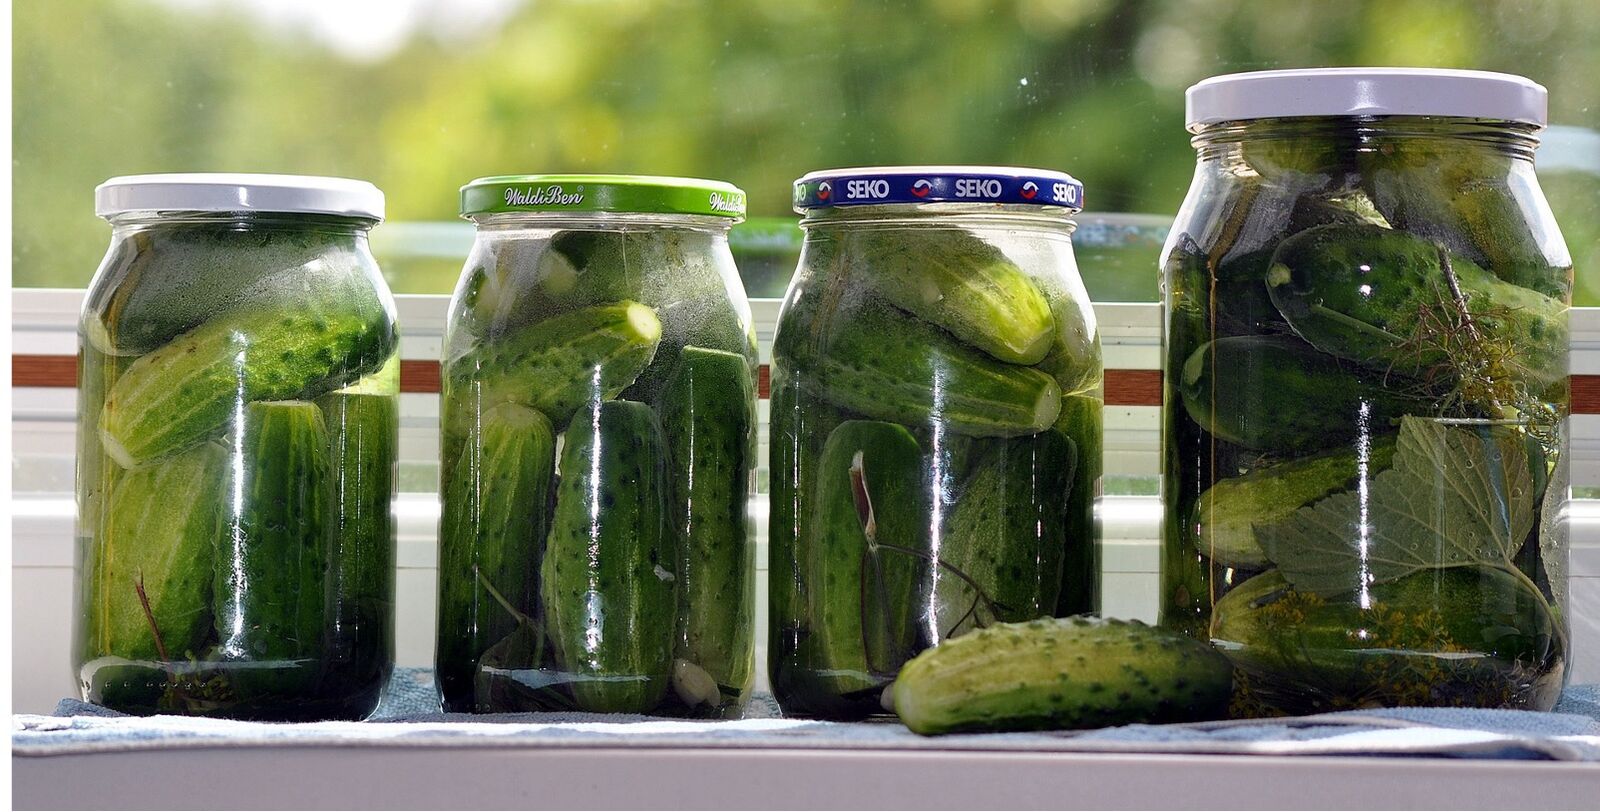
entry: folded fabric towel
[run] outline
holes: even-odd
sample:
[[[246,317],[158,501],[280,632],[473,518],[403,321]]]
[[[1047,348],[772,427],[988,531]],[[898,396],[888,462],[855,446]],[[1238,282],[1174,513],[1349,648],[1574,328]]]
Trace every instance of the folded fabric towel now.
[[[1473,709],[1403,708],[1343,712],[1275,720],[1243,720],[1175,725],[1131,725],[1097,730],[957,735],[921,738],[895,722],[838,723],[779,718],[771,697],[756,697],[745,719],[729,721],[697,721],[638,716],[573,713],[534,713],[475,715],[441,713],[429,671],[398,670],[384,702],[370,721],[275,724],[168,716],[130,717],[74,700],[63,701],[55,716],[14,716],[13,753],[25,756],[200,746],[341,745],[428,746],[598,746],[985,750],[1082,752],[1391,755],[1600,761],[1600,685],[1570,686],[1556,710],[1547,713]]]

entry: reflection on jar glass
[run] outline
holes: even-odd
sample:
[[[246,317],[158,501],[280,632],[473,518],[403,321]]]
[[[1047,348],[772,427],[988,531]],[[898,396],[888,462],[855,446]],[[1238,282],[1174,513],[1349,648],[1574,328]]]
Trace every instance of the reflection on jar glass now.
[[[1468,72],[1355,69],[1243,74],[1206,81],[1190,89],[1190,126],[1199,155],[1195,179],[1163,255],[1165,323],[1163,622],[1218,644],[1238,667],[1235,713],[1257,715],[1396,705],[1550,708],[1559,696],[1566,665],[1566,528],[1558,518],[1568,492],[1566,449],[1568,309],[1573,266],[1532,169],[1544,108],[1544,89],[1520,77]]]

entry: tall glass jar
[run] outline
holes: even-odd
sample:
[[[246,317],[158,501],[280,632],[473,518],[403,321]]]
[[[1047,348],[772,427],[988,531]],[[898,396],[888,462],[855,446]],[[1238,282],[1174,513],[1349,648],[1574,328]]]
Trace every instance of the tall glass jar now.
[[[462,212],[479,230],[453,300],[444,349],[441,452],[442,502],[437,672],[447,710],[473,712],[568,710],[722,716],[739,714],[752,684],[754,546],[746,509],[753,487],[757,361],[750,310],[728,246],[727,231],[744,213],[744,192],[723,182],[661,177],[536,175],[482,178],[462,187]]]
[[[1199,157],[1196,174],[1164,253],[1165,328],[1163,621],[1221,646],[1238,667],[1236,713],[1258,715],[1407,704],[1549,709],[1559,696],[1567,661],[1566,583],[1567,531],[1560,517],[1568,492],[1565,422],[1569,409],[1567,358],[1571,261],[1534,176],[1533,155],[1545,116],[1545,89],[1521,77],[1473,72],[1394,69],[1337,69],[1243,74],[1208,79],[1189,90],[1189,125]]]
[[[120,711],[279,720],[365,717],[376,707],[393,664],[394,533],[390,516],[397,443],[397,337],[393,300],[368,247],[367,233],[383,216],[383,194],[367,182],[293,176],[189,174],[113,178],[96,189],[96,211],[112,224],[112,244],[89,289],[79,325],[77,668],[84,698]]]
[[[1040,170],[976,167],[902,167],[814,172],[795,183],[796,209],[804,215],[805,243],[777,327],[771,369],[770,676],[784,712],[840,719],[881,712],[880,693],[906,659],[942,640],[988,624],[1095,609],[1099,571],[1092,513],[1099,486],[1103,376],[1098,331],[1071,252],[1072,215],[1081,207],[1082,186],[1065,174]]]

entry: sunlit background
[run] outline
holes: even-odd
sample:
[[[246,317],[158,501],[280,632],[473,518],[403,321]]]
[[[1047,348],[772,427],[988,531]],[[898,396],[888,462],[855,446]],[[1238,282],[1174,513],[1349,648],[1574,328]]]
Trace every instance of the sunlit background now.
[[[916,2],[537,0],[17,0],[14,12],[14,280],[18,286],[85,286],[104,249],[109,230],[92,215],[92,186],[112,175],[171,171],[253,171],[340,175],[372,180],[387,193],[390,222],[375,233],[375,245],[396,292],[449,292],[470,239],[470,226],[455,219],[457,187],[476,176],[514,172],[593,171],[691,175],[731,180],[748,190],[755,222],[735,236],[751,295],[780,295],[793,264],[789,183],[811,168],[884,163],[1002,163],[1065,169],[1086,182],[1088,206],[1078,248],[1093,296],[1102,301],[1154,298],[1161,232],[1186,191],[1194,159],[1183,126],[1183,88],[1211,74],[1261,68],[1367,64],[1468,67],[1526,74],[1550,88],[1552,130],[1538,161],[1548,194],[1577,261],[1581,305],[1600,302],[1600,137],[1600,3],[1581,0],[1530,2],[1327,2],[1037,0]]]

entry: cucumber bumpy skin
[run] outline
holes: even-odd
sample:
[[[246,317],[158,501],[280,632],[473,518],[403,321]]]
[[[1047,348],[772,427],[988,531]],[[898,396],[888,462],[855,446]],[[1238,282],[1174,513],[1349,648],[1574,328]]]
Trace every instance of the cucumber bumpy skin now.
[[[1063,509],[1062,537],[1066,546],[1062,556],[1061,582],[1055,613],[1056,617],[1099,612],[1101,607],[1101,532],[1095,510],[1101,497],[1103,464],[1103,399],[1096,393],[1091,395],[1071,395],[1063,397],[1061,413],[1054,428],[1073,442],[1076,455],[1076,465]]]
[[[829,435],[818,462],[814,515],[796,552],[802,563],[810,633],[803,644],[811,656],[808,663],[819,693],[838,700],[820,711],[836,716],[860,715],[857,704],[873,710],[877,696],[866,697],[866,703],[855,703],[850,695],[879,688],[919,648],[923,574],[933,566],[917,554],[927,555],[928,496],[922,484],[925,464],[920,445],[905,427],[876,421],[846,421]],[[858,496],[857,479],[866,504]]]
[[[468,427],[460,424],[504,401],[531,406],[549,419],[553,427],[561,431],[585,403],[613,398],[632,383],[654,358],[662,333],[662,325],[653,309],[637,302],[625,301],[567,312],[521,328],[498,339],[479,344],[448,363],[445,373],[445,397],[457,417],[445,421],[445,432],[463,436]]]
[[[304,690],[324,651],[333,490],[329,440],[320,410],[310,401],[248,403],[243,416],[242,442],[232,450],[234,464],[242,470],[242,481],[236,482],[237,507],[226,510],[216,548],[212,588],[218,660],[250,664],[234,671],[233,679],[242,699],[263,695],[291,694]]]
[[[881,311],[838,321],[823,342],[819,357],[794,359],[816,388],[816,393],[838,405],[875,419],[915,426],[936,421],[955,432],[971,436],[1017,436],[1037,433],[1052,424],[1060,411],[1061,389],[1051,376],[1037,369],[1001,363],[953,339],[939,329],[889,306]]]
[[[755,389],[749,362],[742,354],[685,346],[657,402],[669,454],[667,510],[672,531],[677,535],[679,615],[675,675],[697,676],[690,665],[713,680],[712,690],[679,692],[720,706],[725,698],[734,702],[749,689],[753,671],[754,544],[748,533],[747,508],[753,452]]]
[[[460,443],[459,459],[447,472],[442,495],[436,671],[447,709],[458,712],[505,710],[481,706],[474,698],[475,672],[484,653],[516,629],[518,619],[498,604],[484,581],[526,616],[536,615],[538,554],[549,524],[548,503],[555,465],[555,437],[549,421],[535,409],[506,402],[488,410],[479,421],[480,432],[471,440]]]
[[[1209,645],[1173,631],[1129,621],[1077,616],[996,625],[955,639],[920,654],[902,669],[892,688],[893,710],[912,731],[925,735],[967,731],[1078,729],[1133,723],[1167,723],[1225,718],[1232,687],[1232,668],[1228,660]]]
[[[1362,431],[1386,431],[1390,422],[1407,413],[1426,413],[1433,403],[1386,388],[1365,370],[1344,368],[1335,360],[1290,336],[1243,336],[1218,339],[1201,345],[1183,364],[1179,384],[1184,409],[1193,420],[1217,438],[1257,451],[1310,452],[1349,441]]]
[[[845,238],[845,261],[869,271],[861,275],[883,299],[1006,363],[1032,365],[1044,358],[1054,336],[1055,322],[1048,300],[1038,288],[1002,251],[967,230],[955,228],[919,228],[849,232]]]
[[[1473,350],[1495,353],[1502,346],[1515,353],[1503,360],[1503,371],[1537,394],[1566,379],[1568,338],[1566,303],[1500,279],[1462,257],[1449,257],[1440,246],[1412,234],[1368,225],[1330,225],[1313,228],[1285,240],[1275,252],[1267,279],[1270,298],[1297,333],[1323,352],[1378,369],[1432,378],[1437,368],[1455,369],[1462,350],[1443,343],[1445,337],[1426,333],[1443,329],[1465,330],[1474,340]],[[1443,270],[1447,257],[1454,279]]]
[[[350,292],[348,296],[309,297],[292,308],[262,308],[238,310],[215,317],[133,362],[108,392],[99,422],[106,453],[127,469],[177,453],[222,433],[242,401],[269,401],[316,397],[379,369],[393,354],[398,344],[392,311],[385,301],[367,290]]]
[[[958,636],[975,628],[999,622],[1019,622],[1054,614],[1062,582],[1062,565],[1070,540],[1064,535],[1069,523],[1063,520],[1063,501],[1069,493],[1079,459],[1074,443],[1061,432],[1051,429],[1030,437],[994,442],[976,465],[952,511],[942,535],[938,556],[942,567],[935,571],[934,607],[941,639]]]
[[[647,405],[630,401],[594,403],[574,421],[564,438],[555,511],[541,569],[541,598],[547,631],[579,709],[596,712],[644,712],[656,707],[669,687],[677,615],[674,538],[667,530],[663,480],[665,451],[658,419]]]
[[[89,657],[110,655],[135,660],[179,660],[198,652],[210,628],[213,548],[218,539],[229,459],[223,446],[209,442],[166,461],[120,475],[108,494],[103,526],[96,529],[92,542],[87,651]],[[150,608],[147,616],[140,595],[141,588]]]

